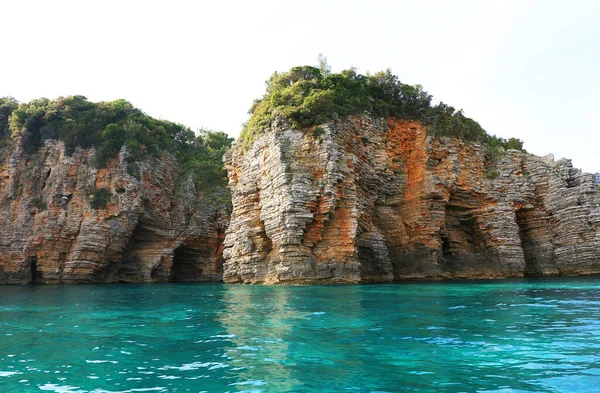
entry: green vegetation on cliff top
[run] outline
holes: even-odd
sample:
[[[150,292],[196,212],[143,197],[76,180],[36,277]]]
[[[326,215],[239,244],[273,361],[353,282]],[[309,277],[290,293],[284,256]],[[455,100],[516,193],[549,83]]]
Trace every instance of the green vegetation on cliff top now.
[[[124,100],[94,103],[81,96],[71,96],[50,100],[43,98],[22,104],[11,98],[0,98],[0,145],[7,145],[10,140],[20,136],[24,150],[34,153],[47,139],[62,140],[68,155],[72,154],[77,147],[96,149],[96,165],[103,167],[123,146],[127,147],[130,163],[152,156],[159,157],[162,152],[168,152],[178,159],[184,176],[191,174],[202,187],[223,186],[226,182],[221,157],[233,141],[225,133],[202,130],[198,135],[183,125],[150,117]],[[475,121],[442,102],[432,106],[432,97],[419,85],[413,86],[401,83],[389,70],[363,76],[352,69],[332,74],[324,58],[320,58],[320,67],[305,66],[295,67],[284,73],[274,73],[268,81],[265,95],[254,102],[250,110],[251,116],[240,134],[239,142],[246,150],[278,116],[288,120],[294,128],[302,129],[324,123],[338,116],[367,113],[373,116],[383,118],[391,116],[420,121],[426,126],[429,134],[435,136],[452,136],[479,143],[485,147],[490,178],[496,174],[495,164],[507,149],[524,150],[522,141],[515,138],[505,139],[490,135]]]
[[[108,160],[116,156],[121,147],[126,146],[129,154],[128,161],[132,163],[151,157],[160,157],[163,152],[169,153],[177,159],[180,165],[182,177],[187,179],[190,174],[203,190],[226,185],[226,174],[223,167],[222,156],[231,145],[233,139],[223,132],[200,130],[197,135],[190,129],[182,125],[167,121],[154,119],[124,100],[94,103],[81,96],[71,96],[50,100],[44,98],[34,100],[28,103],[20,103],[11,98],[0,98],[0,145],[8,145],[11,141],[21,136],[21,143],[26,152],[33,153],[43,145],[43,141],[50,139],[63,141],[67,155],[72,155],[77,147],[96,149],[96,166],[101,167],[106,166]]]
[[[251,116],[241,133],[239,141],[246,150],[259,135],[269,126],[277,115],[289,121],[294,128],[301,129],[324,123],[338,116],[367,113],[376,117],[395,117],[420,121],[425,124],[430,135],[439,136],[452,136],[483,144],[491,160],[506,149],[515,149],[524,151],[522,142],[515,138],[505,139],[490,135],[475,121],[465,116],[461,110],[457,111],[452,107],[441,102],[432,106],[432,97],[419,85],[412,86],[402,83],[388,70],[373,74],[361,75],[353,69],[345,70],[340,73],[331,73],[324,59],[319,58],[320,67],[305,66],[295,67],[284,73],[274,73],[267,82],[266,94],[260,99],[255,100],[249,112]]]

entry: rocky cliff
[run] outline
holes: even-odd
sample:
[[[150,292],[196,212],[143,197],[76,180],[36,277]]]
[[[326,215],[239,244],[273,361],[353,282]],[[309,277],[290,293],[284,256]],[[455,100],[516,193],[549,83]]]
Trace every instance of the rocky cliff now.
[[[126,160],[128,152],[125,148],[101,170],[94,165],[94,149],[77,148],[72,155],[65,155],[64,143],[46,139],[42,148],[31,153],[24,148],[23,141],[15,140],[12,145],[1,150],[0,173],[0,283],[158,282],[222,280],[222,245],[230,211],[229,205],[213,201],[196,192],[192,181],[178,180],[179,170],[177,161],[165,152],[160,159],[148,158],[133,165]],[[95,190],[108,189],[106,204],[94,204]]]
[[[538,157],[511,149],[496,163],[497,174],[486,176],[486,157],[480,145],[453,138],[428,136],[421,122],[396,119],[375,120],[367,116],[351,116],[333,120],[316,128],[300,131],[279,118],[246,150],[240,146],[234,147],[225,157],[233,203],[233,212],[225,240],[224,281],[230,283],[281,283],[384,282],[406,279],[485,278],[600,274],[600,194],[593,185],[594,176],[573,168],[568,160],[555,161],[550,157]]]
[[[126,147],[98,169],[95,149],[78,148],[68,155],[63,142],[46,138],[39,149],[29,149],[22,136],[8,140],[0,151],[0,283],[68,283],[214,281],[275,284],[356,282],[385,282],[407,279],[482,278],[600,274],[600,194],[594,183],[594,175],[581,173],[567,160],[554,161],[551,157],[539,157],[509,149],[494,163],[479,144],[455,138],[430,136],[422,123],[390,117],[380,121],[365,115],[338,117],[317,127],[300,130],[278,117],[247,150],[240,143],[224,156],[234,205],[205,195],[191,178],[182,177],[180,165],[171,153],[163,152],[158,159],[150,155],[133,162]]]

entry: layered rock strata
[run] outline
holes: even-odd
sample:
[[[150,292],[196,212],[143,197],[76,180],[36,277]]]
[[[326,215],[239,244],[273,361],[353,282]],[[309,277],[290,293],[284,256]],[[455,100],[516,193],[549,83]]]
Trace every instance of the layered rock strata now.
[[[551,157],[543,158],[511,150],[497,163],[498,175],[492,179],[486,176],[486,155],[480,146],[454,138],[428,136],[424,127],[418,122],[397,119],[375,120],[365,115],[336,120],[311,130],[294,130],[282,120],[278,120],[246,151],[236,146],[225,156],[233,202],[233,212],[225,240],[224,282],[233,283],[256,283],[277,284],[351,282],[384,282],[407,279],[488,278],[559,275],[584,275],[600,273],[600,194],[593,185],[594,176],[573,168],[569,160],[554,161]]]
[[[18,140],[12,148],[5,148],[0,163],[0,283],[74,283],[200,281],[222,280],[222,245],[230,211],[229,204],[212,203],[197,193],[191,180],[179,182],[177,162],[167,154],[158,159],[151,159],[131,165],[126,159],[127,153],[125,149],[102,170],[94,166],[94,151],[79,149],[71,156],[67,156],[62,142],[49,141],[37,152],[29,155]],[[104,188],[111,194],[105,207],[94,209],[92,201],[95,191]]]

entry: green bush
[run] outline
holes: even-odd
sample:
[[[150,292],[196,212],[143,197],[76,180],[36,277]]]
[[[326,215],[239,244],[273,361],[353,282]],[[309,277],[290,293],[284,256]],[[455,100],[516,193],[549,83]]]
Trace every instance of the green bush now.
[[[498,163],[506,154],[508,150],[512,149],[527,152],[523,147],[523,142],[515,138],[506,139],[485,134],[479,142],[483,143],[485,159],[486,176],[490,179],[495,179],[499,174],[497,168]]]
[[[499,172],[496,165],[497,164],[491,163],[487,165],[485,169],[486,178],[487,178],[491,180],[495,179],[499,176]]]
[[[358,74],[355,69],[344,70],[340,73],[331,73],[326,64],[326,59],[322,55],[319,60],[319,68],[308,66],[295,67],[284,73],[274,73],[268,81],[265,94],[261,99],[255,100],[249,112],[251,116],[241,132],[239,140],[245,150],[269,127],[276,116],[280,116],[297,129],[307,128],[332,120],[335,115],[344,116],[354,114],[369,113],[374,116],[383,118],[391,116],[420,121],[427,126],[428,133],[433,136],[447,136],[456,137],[483,144],[491,144],[495,148],[524,150],[520,140],[513,138],[508,140],[488,135],[477,122],[465,116],[462,110],[458,111],[442,102],[435,106],[431,104],[432,98],[419,84],[413,86],[401,83],[398,78],[389,70],[367,75]]]
[[[321,69],[309,66],[294,67],[287,72],[273,74],[267,83],[266,93],[262,99],[256,100],[250,110],[251,117],[240,134],[240,140],[243,146],[248,147],[278,115],[289,121],[296,128],[304,128],[330,121],[336,114],[342,116],[367,112],[380,117],[392,116],[425,121],[431,114],[431,97],[419,85],[411,86],[400,83],[396,76],[389,70],[371,75],[360,75],[353,69],[345,70],[340,73],[322,72],[323,64]]]
[[[11,115],[18,106],[18,102],[14,98],[10,97],[4,97],[0,99],[0,143],[4,144],[10,136],[9,119]]]
[[[0,137],[3,143],[9,138],[21,137],[23,147],[28,152],[33,153],[42,145],[44,140],[51,139],[64,141],[66,154],[71,155],[77,147],[96,149],[95,164],[99,167],[105,167],[110,159],[114,158],[124,145],[128,149],[128,166],[136,178],[140,179],[137,162],[152,157],[160,158],[162,153],[167,152],[176,157],[182,169],[182,175],[187,177],[191,173],[198,185],[225,188],[227,183],[221,155],[230,147],[233,140],[224,133],[200,129],[198,135],[183,125],[149,117],[126,100],[92,103],[82,96],[69,96],[50,101],[44,98],[21,104],[10,98],[0,98]]]
[[[315,127],[317,128],[313,129],[312,134],[314,138],[318,138],[322,136],[325,132],[325,130],[324,129],[320,127]]]
[[[214,132],[206,130],[200,130],[198,135],[194,140],[193,148],[179,152],[180,159],[184,162],[181,167],[181,178],[186,179],[191,175],[195,182],[197,190],[202,190],[205,192],[213,192],[217,189],[224,189],[227,184],[227,175],[223,166],[222,157],[229,148],[233,140],[226,134],[222,132]],[[225,194],[230,195],[226,191]]]
[[[96,210],[101,209],[106,209],[106,208],[112,197],[112,193],[108,189],[104,188],[99,188],[94,191],[90,197],[90,204],[92,208]]]
[[[34,198],[32,201],[33,206],[37,208],[39,212],[41,212],[47,209],[47,205],[43,200],[38,198]]]

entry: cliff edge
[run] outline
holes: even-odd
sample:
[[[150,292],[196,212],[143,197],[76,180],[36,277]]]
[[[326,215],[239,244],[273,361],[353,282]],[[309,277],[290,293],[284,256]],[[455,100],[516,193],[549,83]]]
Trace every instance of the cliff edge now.
[[[429,135],[423,123],[394,117],[376,118],[364,114],[339,117],[315,127],[300,129],[279,117],[246,149],[239,144],[224,156],[234,205],[225,240],[224,281],[230,283],[255,283],[278,284],[385,282],[408,279],[495,278],[505,277],[589,275],[600,273],[600,193],[594,186],[594,176],[573,168],[570,161],[537,156],[510,149],[496,159],[494,171],[490,176],[489,158],[480,144],[457,138]]]
[[[176,189],[178,170],[177,162],[166,153],[161,159],[149,159],[140,163],[138,177],[130,174],[125,149],[104,168],[97,169],[93,164],[94,150],[79,149],[70,157],[64,154],[64,144],[56,141],[46,141],[45,146],[38,151],[35,158],[29,157],[19,149],[0,165],[0,268],[0,283],[85,283],[129,282],[206,281],[220,281],[222,274],[221,245],[229,214],[228,206],[197,205],[197,196],[192,186]],[[93,208],[94,191],[99,189],[107,190],[108,199],[104,207]]]
[[[226,133],[200,130],[199,134],[180,124],[151,118],[124,100],[94,103],[79,95],[19,103],[10,97],[0,98],[0,283],[73,283],[223,281],[227,283],[293,284],[383,282],[411,279],[493,278],[534,276],[600,275],[600,194],[595,177],[574,168],[569,161],[527,154],[520,139],[491,136],[475,121],[442,102],[432,106],[432,97],[419,85],[404,85],[389,70],[361,76],[353,68],[334,75],[326,68],[303,66],[270,77],[265,95],[253,103],[251,115],[234,147]]]
[[[220,281],[222,277],[222,247],[231,209],[228,197],[220,199],[222,171],[221,152],[216,148],[217,164],[213,163],[207,151],[228,141],[222,133],[208,133],[198,136],[183,126],[150,118],[123,100],[106,103],[91,103],[80,95],[50,101],[43,98],[24,105],[8,99],[0,109],[10,108],[10,127],[0,121],[0,183],[0,283],[24,284],[201,281]],[[213,178],[215,185],[211,190],[203,185]],[[196,173],[202,175],[204,183],[197,181]]]

